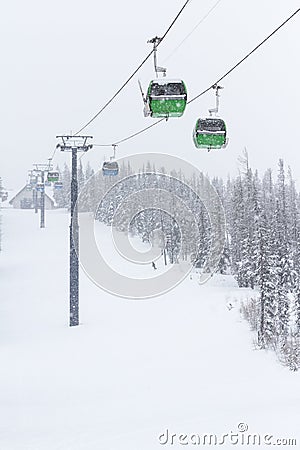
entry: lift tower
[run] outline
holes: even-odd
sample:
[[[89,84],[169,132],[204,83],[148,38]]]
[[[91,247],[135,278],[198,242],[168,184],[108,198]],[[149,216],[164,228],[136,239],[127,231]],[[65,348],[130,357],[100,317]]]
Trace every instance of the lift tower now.
[[[77,161],[77,156],[78,152],[86,152],[93,147],[92,145],[87,143],[88,139],[92,139],[92,136],[83,136],[61,135],[55,137],[61,139],[61,143],[57,144],[57,148],[60,148],[61,151],[72,153],[71,191],[71,210],[70,233],[70,299],[69,297],[70,305],[70,314],[69,323],[70,327],[79,325],[79,236],[78,213],[78,209],[76,205],[78,197],[78,184]]]

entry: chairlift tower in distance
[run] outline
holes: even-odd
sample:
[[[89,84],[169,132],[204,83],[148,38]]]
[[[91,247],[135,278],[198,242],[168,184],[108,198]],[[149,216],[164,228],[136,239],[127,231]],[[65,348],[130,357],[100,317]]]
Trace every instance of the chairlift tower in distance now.
[[[40,228],[45,228],[45,173],[50,172],[48,171],[52,169],[51,159],[50,161],[49,159],[48,164],[33,164],[34,166],[34,170],[32,171],[36,176],[38,180],[40,181],[35,184],[35,188],[34,188],[36,192],[40,192],[40,209],[41,213],[40,220]],[[35,202],[37,202],[37,197],[35,197]]]

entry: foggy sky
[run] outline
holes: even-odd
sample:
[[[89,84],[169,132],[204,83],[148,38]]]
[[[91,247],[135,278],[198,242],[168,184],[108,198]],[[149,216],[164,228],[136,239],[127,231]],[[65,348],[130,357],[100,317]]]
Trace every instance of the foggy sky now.
[[[152,48],[146,41],[156,35],[162,35],[183,4],[183,0],[171,0],[143,2],[137,0],[117,1],[88,0],[84,2],[61,0],[44,1],[30,0],[26,2],[12,0],[4,5],[0,21],[1,45],[1,130],[0,174],[7,189],[18,189],[25,184],[27,172],[34,163],[45,163],[52,154],[57,142],[56,134],[75,132],[89,120],[118,89]],[[300,66],[299,14],[222,82],[220,113],[227,123],[229,142],[227,149],[209,152],[193,147],[192,130],[198,117],[207,115],[207,110],[215,105],[214,92],[209,92],[187,107],[184,116],[161,123],[144,134],[118,147],[118,156],[154,151],[175,155],[191,162],[210,176],[237,175],[238,157],[246,146],[249,154],[251,166],[260,170],[272,167],[275,174],[278,158],[283,158],[292,168],[299,185],[299,149],[298,136],[300,112],[299,92]],[[167,77],[181,78],[186,82],[189,100],[212,84],[299,7],[299,1],[282,2],[278,0],[223,0],[176,52],[172,52],[215,3],[217,0],[193,0],[159,48],[158,63],[168,68]],[[83,132],[94,136],[93,143],[104,144],[115,142],[152,123],[153,119],[143,117],[143,106],[137,80],[141,80],[145,91],[154,74],[152,58],[111,105]],[[110,148],[95,148],[83,157],[84,164],[89,159],[95,169],[100,168],[104,157],[109,156]],[[57,153],[53,164],[62,166],[70,160],[70,155]]]

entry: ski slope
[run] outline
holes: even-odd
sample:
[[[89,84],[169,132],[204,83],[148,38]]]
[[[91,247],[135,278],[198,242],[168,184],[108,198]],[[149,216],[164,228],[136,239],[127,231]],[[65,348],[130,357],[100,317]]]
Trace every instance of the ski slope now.
[[[46,212],[46,229],[39,229],[38,215],[26,210],[3,209],[3,250],[0,254],[0,345],[1,349],[0,394],[0,450],[153,450],[161,448],[195,448],[196,444],[182,445],[178,439],[179,434],[211,434],[238,433],[238,423],[248,424],[248,433],[270,434],[277,438],[297,438],[300,446],[300,374],[291,372],[279,365],[274,354],[254,350],[249,325],[240,319],[238,306],[240,299],[251,295],[251,291],[237,288],[235,281],[229,276],[216,276],[203,286],[198,285],[195,273],[192,279],[188,278],[174,290],[159,298],[135,301],[115,297],[97,288],[82,271],[80,282],[80,327],[68,328],[68,214],[62,210]],[[176,436],[173,443],[162,444],[158,438],[167,430]],[[152,267],[144,266],[145,276],[154,276]],[[109,233],[108,228],[100,225],[105,242]],[[223,448],[246,448],[228,443]],[[231,311],[227,306],[229,301],[235,306]],[[265,444],[251,448],[271,448]]]

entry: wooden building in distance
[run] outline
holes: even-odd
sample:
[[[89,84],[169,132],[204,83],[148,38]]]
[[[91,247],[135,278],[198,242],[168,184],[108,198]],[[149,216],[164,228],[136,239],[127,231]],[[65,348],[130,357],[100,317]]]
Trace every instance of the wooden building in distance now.
[[[13,206],[13,208],[22,209],[34,209],[33,195],[33,191],[28,189],[26,185],[9,201],[9,204]],[[53,199],[45,192],[45,208],[46,210],[50,210],[55,208],[55,203]],[[37,205],[39,208],[40,198],[40,194],[38,191],[37,196]]]

